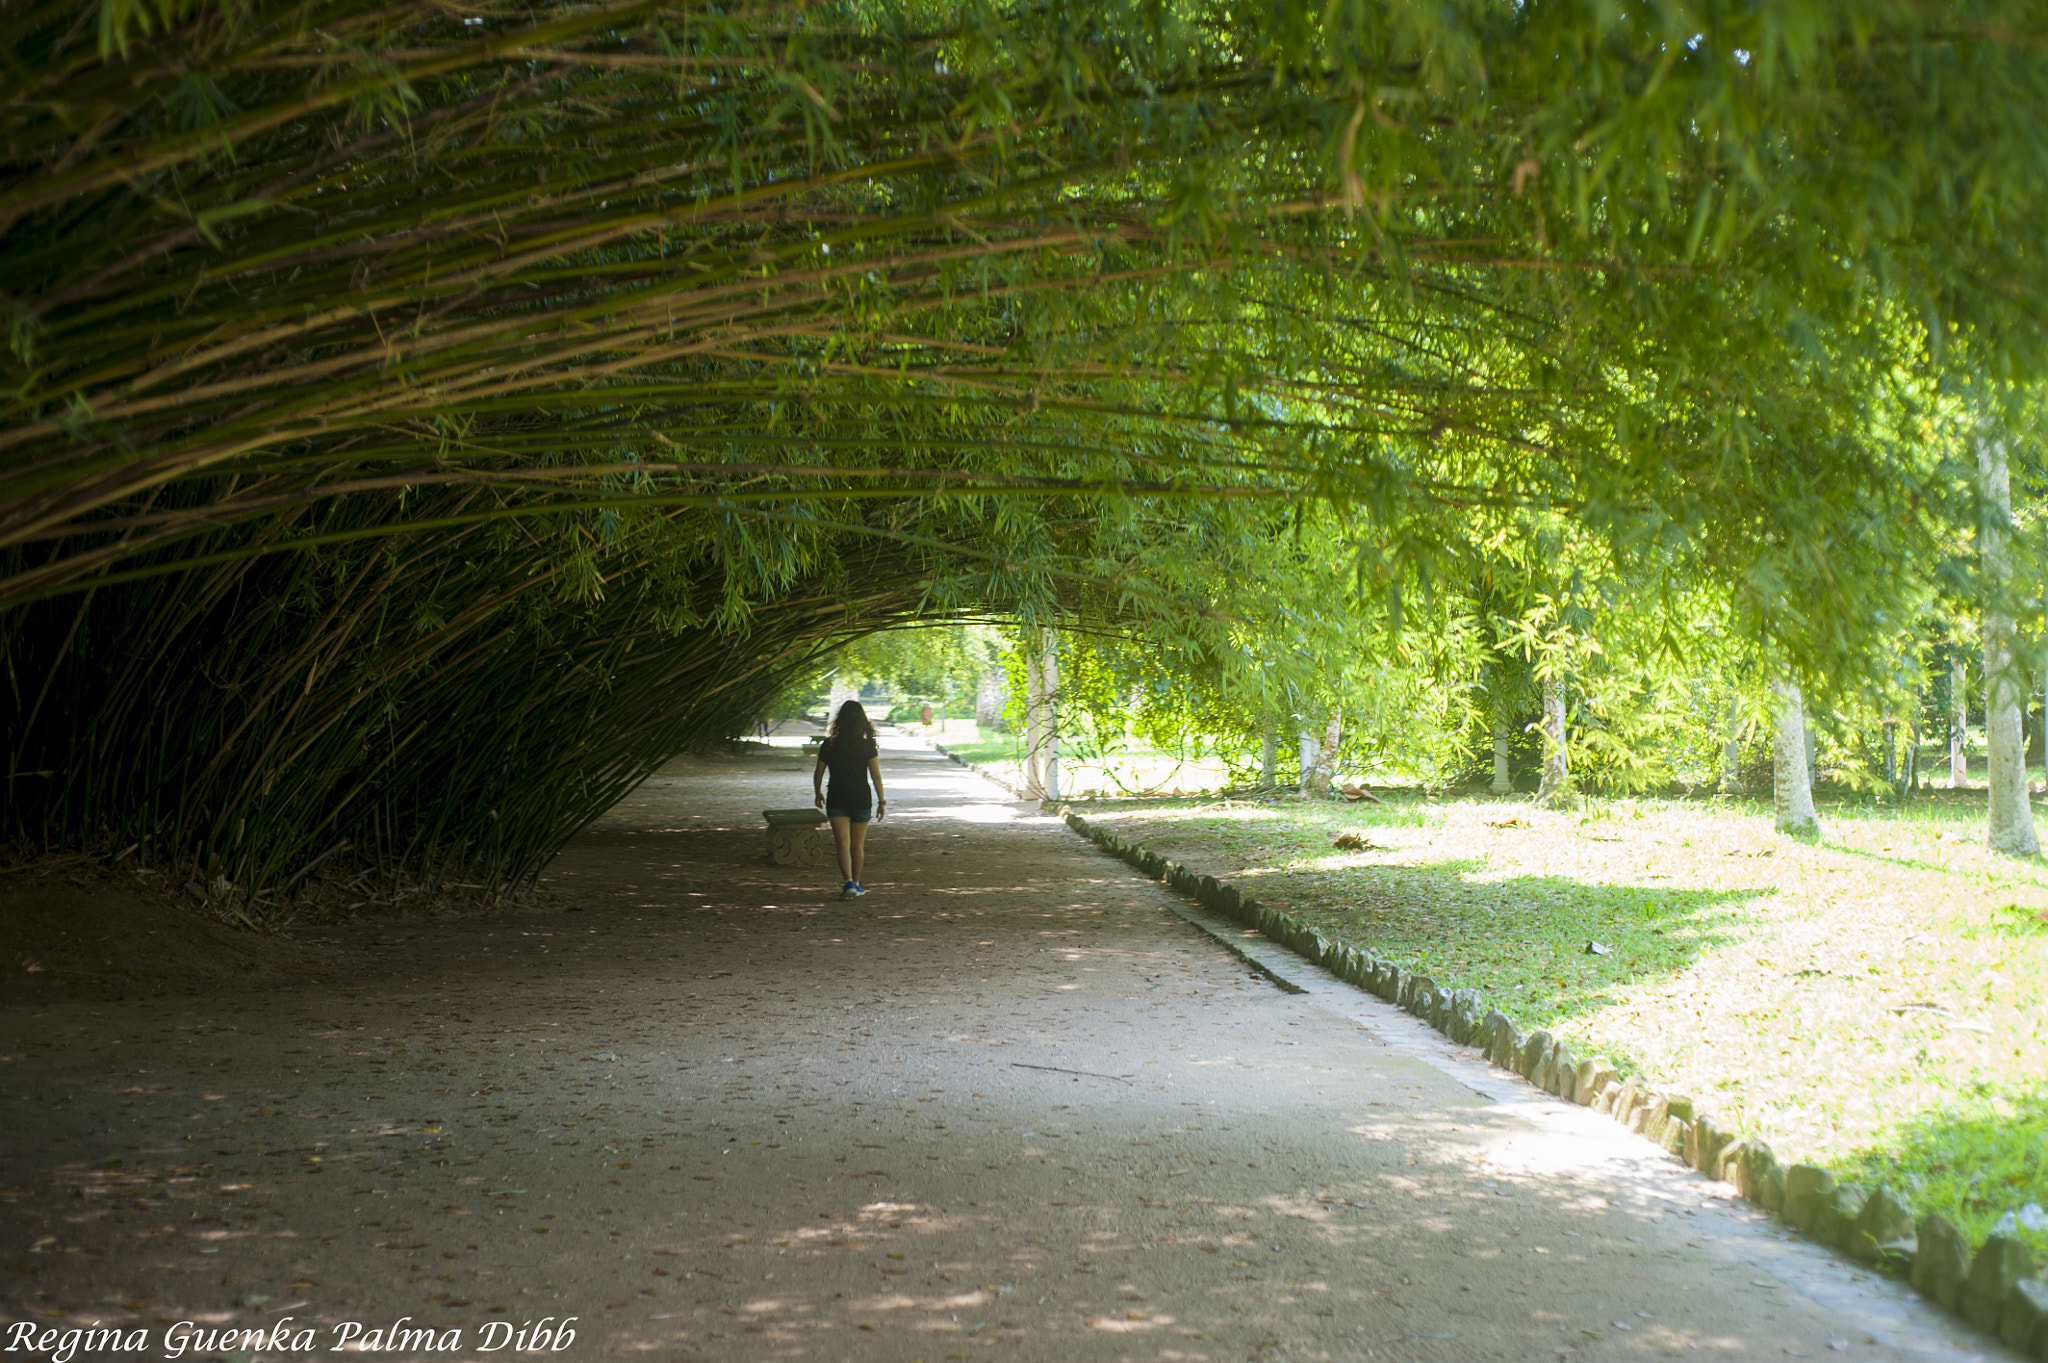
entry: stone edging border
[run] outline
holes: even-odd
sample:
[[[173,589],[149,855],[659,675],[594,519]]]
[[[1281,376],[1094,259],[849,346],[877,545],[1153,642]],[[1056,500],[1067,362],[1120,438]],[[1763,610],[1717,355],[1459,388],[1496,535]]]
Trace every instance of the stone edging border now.
[[[1003,789],[1019,800],[1030,799],[1008,781],[987,767],[963,758],[943,746],[934,739],[925,739],[933,749],[956,764],[964,767]]]
[[[1686,1096],[1661,1093],[1599,1059],[1578,1060],[1570,1048],[1540,1029],[1525,1033],[1474,989],[1444,990],[1426,975],[1405,969],[1359,947],[1318,934],[1292,915],[1261,904],[1237,889],[1100,829],[1063,807],[1061,813],[1068,827],[1139,871],[1429,1023],[1455,1043],[1479,1048],[1493,1065],[1516,1073],[1550,1094],[1609,1115],[1704,1174],[1733,1184],[1744,1198],[1860,1263],[1904,1272],[1922,1295],[2040,1363],[2048,1363],[2048,1290],[2025,1243],[2008,1236],[1992,1235],[1972,1254],[1966,1236],[1940,1215],[1915,1216],[1891,1190],[1838,1182],[1829,1171],[1812,1165],[1781,1166],[1763,1140],[1740,1137]],[[945,755],[1011,790],[1007,783],[949,753]]]

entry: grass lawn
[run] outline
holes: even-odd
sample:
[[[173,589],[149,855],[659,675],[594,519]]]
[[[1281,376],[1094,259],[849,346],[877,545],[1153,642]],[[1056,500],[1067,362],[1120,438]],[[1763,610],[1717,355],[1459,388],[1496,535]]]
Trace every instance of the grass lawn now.
[[[1226,781],[1222,765],[1211,760],[1186,760],[1143,744],[1131,743],[1111,756],[1094,760],[1078,759],[1070,749],[1060,755],[1060,784],[1069,799],[1180,791],[1197,792],[1221,789]],[[947,732],[936,737],[942,747],[965,760],[987,767],[1014,785],[1021,781],[1023,746],[1022,735],[1001,734],[986,726],[977,726],[973,740],[966,737],[961,721],[953,721]]]
[[[1101,801],[1074,807],[1097,823],[1451,987],[1476,987],[1522,1027],[1545,1026],[1583,1055],[1604,1054],[1768,1139],[1782,1162],[1820,1162],[1867,1186],[1890,1182],[1921,1212],[1941,1212],[1978,1240],[2006,1213],[2048,1200],[2048,869],[1994,855],[1984,848],[1984,792],[1966,790],[1922,795],[1903,808],[1823,803],[1823,839],[1811,845],[1773,833],[1767,804],[1721,800],[1595,800],[1574,814],[1539,812],[1524,798],[1389,796],[1383,807],[1294,802]],[[2048,1256],[2048,1233],[2020,1229],[2038,1256]],[[1341,833],[1361,835],[1363,851],[1333,848]]]

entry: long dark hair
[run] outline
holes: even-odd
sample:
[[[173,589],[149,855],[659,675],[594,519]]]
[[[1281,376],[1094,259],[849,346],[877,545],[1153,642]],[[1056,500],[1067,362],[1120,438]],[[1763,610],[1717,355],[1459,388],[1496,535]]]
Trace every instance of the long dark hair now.
[[[829,727],[826,742],[835,742],[843,736],[872,740],[876,737],[875,731],[864,709],[858,701],[849,699],[839,708]]]

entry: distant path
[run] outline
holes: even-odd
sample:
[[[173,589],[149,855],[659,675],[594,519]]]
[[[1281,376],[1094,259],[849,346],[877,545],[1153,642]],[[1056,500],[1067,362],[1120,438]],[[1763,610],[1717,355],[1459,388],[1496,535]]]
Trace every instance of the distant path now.
[[[574,843],[548,874],[556,906],[511,917],[318,933],[348,955],[348,985],[223,999],[0,1012],[0,1254],[5,1318],[135,1325],[182,1319],[461,1326],[473,1349],[484,1321],[577,1315],[577,1343],[554,1358],[910,1360],[1527,1359],[1660,1357],[2001,1358],[1897,1289],[1781,1234],[1645,1144],[1471,1060],[1397,1012],[1297,965],[1309,994],[1284,994],[1167,910],[1167,893],[919,744],[884,742],[892,817],[873,831],[866,900],[837,902],[835,872],[769,866],[757,811],[808,801],[810,763],[794,751],[676,762]]]

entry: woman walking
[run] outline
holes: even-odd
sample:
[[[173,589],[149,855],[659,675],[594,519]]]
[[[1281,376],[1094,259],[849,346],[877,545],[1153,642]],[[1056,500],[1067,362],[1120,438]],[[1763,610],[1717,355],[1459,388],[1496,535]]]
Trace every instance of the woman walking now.
[[[815,803],[826,810],[833,831],[839,864],[844,881],[841,899],[850,899],[867,893],[861,882],[867,827],[871,818],[881,819],[886,809],[875,731],[859,702],[850,699],[840,707],[821,746],[814,774]],[[873,799],[871,805],[869,783],[872,777]]]

